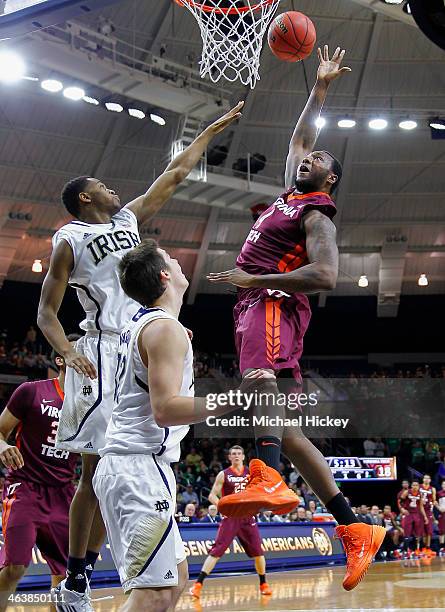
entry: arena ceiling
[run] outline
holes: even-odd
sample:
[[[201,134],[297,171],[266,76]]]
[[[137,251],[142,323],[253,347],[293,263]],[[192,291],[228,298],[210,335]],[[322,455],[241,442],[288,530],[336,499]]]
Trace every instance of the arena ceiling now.
[[[322,130],[317,147],[330,150],[344,162],[344,179],[337,197],[341,273],[335,295],[378,294],[382,305],[396,306],[399,293],[445,293],[445,140],[432,140],[428,120],[445,109],[445,53],[426,39],[405,14],[390,16],[385,5],[375,0],[282,0],[279,11],[299,10],[311,17],[317,27],[318,41],[347,49],[346,63],[353,71],[332,86],[324,114],[328,124]],[[43,276],[30,271],[33,259],[41,259],[46,272],[52,233],[68,219],[58,197],[65,180],[81,174],[98,175],[126,199],[143,192],[166,162],[172,141],[179,135],[185,118],[173,110],[184,103],[188,83],[198,81],[196,73],[201,44],[196,23],[188,12],[168,0],[125,0],[105,11],[82,18],[83,28],[94,33],[105,23],[111,23],[115,31],[105,36],[132,57],[135,69],[146,61],[158,61],[162,46],[165,50],[161,63],[170,62],[181,73],[182,83],[175,82],[176,94],[165,93],[166,79],[152,78],[147,85],[147,97],[134,83],[118,90],[115,76],[105,74],[97,45],[79,62],[74,58],[62,69],[66,42],[39,34],[0,43],[22,54],[27,63],[29,73],[42,79],[55,76],[67,84],[84,85],[89,95],[108,100],[129,103],[133,96],[167,119],[164,127],[147,120],[142,121],[43,91],[35,81],[23,81],[15,85],[0,85],[0,274],[3,280],[41,282]],[[265,48],[261,59],[261,79],[254,90],[227,83],[194,92],[206,101],[206,113],[214,114],[219,105],[246,99],[243,120],[217,141],[229,148],[226,164],[208,172],[208,182],[190,180],[145,230],[143,235],[154,235],[179,258],[192,282],[192,292],[223,292],[226,288],[205,282],[206,273],[231,267],[251,223],[249,207],[258,202],[271,202],[280,191],[289,135],[308,94],[302,65],[281,63]],[[243,177],[233,177],[232,162],[249,154],[263,153],[268,162],[249,187]],[[384,116],[390,122],[387,130],[371,131],[366,122],[375,116]],[[353,130],[337,128],[337,119],[347,115],[358,120]],[[409,116],[418,122],[418,128],[406,132],[398,127],[399,120]],[[315,77],[316,54],[304,63],[310,85]],[[360,289],[356,282],[361,274],[367,274],[370,286]],[[428,274],[429,286],[420,288],[416,281],[421,273]],[[189,107],[188,114],[200,114]]]

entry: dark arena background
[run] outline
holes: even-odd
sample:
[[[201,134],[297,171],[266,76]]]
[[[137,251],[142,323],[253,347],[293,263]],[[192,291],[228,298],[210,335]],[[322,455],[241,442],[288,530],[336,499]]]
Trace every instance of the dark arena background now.
[[[335,610],[340,611],[445,611],[445,10],[443,2],[412,0],[280,0],[277,14],[297,10],[313,20],[318,44],[345,50],[343,64],[352,70],[331,84],[318,124],[317,150],[331,151],[344,167],[341,183],[333,195],[339,255],[338,277],[333,288],[308,295],[312,314],[300,362],[304,392],[317,398],[317,404],[292,413],[304,421],[303,430],[324,456],[340,490],[358,521],[388,531],[364,580],[351,593],[341,588],[348,554],[344,541],[335,537],[337,522],[290,460],[281,455],[280,472],[286,484],[300,499],[294,510],[282,516],[263,509],[257,517],[270,590],[260,593],[256,569],[238,538],[231,543],[198,594],[191,592],[216,538],[221,516],[209,496],[220,472],[230,467],[232,446],[242,446],[246,465],[257,456],[253,430],[235,419],[213,428],[209,422],[192,426],[181,444],[181,459],[172,465],[177,484],[173,518],[178,524],[189,568],[189,581],[174,609],[185,611]],[[193,335],[195,395],[208,396],[238,387],[242,381],[235,346],[233,309],[238,299],[235,285],[209,282],[207,275],[232,269],[255,220],[284,192],[284,172],[291,134],[317,77],[317,47],[304,61],[280,62],[270,51],[265,37],[260,55],[259,81],[253,86],[216,75],[228,57],[218,60],[203,79],[200,75],[202,43],[197,23],[180,0],[0,0],[0,410],[7,410],[13,392],[26,382],[58,377],[53,351],[36,321],[42,284],[49,270],[53,234],[72,219],[60,200],[64,183],[77,176],[97,177],[118,194],[123,205],[144,192],[205,128],[243,99],[242,116],[215,136],[192,171],[158,212],[139,227],[141,239],[152,238],[178,262],[189,282],[179,320]],[[0,485],[3,497],[0,566],[0,610],[55,610],[50,595],[51,571],[37,540],[28,563],[5,562],[6,532],[16,501],[7,448],[21,449],[22,424],[15,421],[12,432],[0,421]],[[102,547],[91,578],[88,607],[57,605],[57,610],[133,611],[122,589],[107,539]],[[400,492],[423,480],[430,475],[432,532],[410,537],[404,530],[406,510]],[[68,287],[58,315],[65,334],[79,333],[84,313],[73,289]],[[209,0],[204,6],[234,7],[233,19],[253,1]],[[78,488],[82,465],[79,457],[72,484]],[[146,601],[143,610],[163,612]],[[240,23],[228,43],[242,34]],[[23,419],[35,418],[22,405]],[[18,539],[20,524],[7,537]]]

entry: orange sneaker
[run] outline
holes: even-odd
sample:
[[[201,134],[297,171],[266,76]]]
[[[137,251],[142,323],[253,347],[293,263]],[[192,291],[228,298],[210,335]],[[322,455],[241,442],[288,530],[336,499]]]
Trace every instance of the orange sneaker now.
[[[196,598],[200,598],[202,588],[203,584],[199,582],[195,582],[189,590],[189,593],[192,597]]]
[[[341,525],[337,526],[335,531],[337,537],[341,539],[346,553],[347,561],[347,568],[345,577],[343,581],[343,588],[348,591],[353,590],[364,577],[375,555],[378,551],[384,539],[386,532],[385,528],[380,526],[370,525],[363,523],[354,523],[347,526]]]
[[[244,490],[221,498],[218,504],[218,510],[222,515],[239,518],[249,517],[255,515],[261,511],[270,510],[281,515],[291,512],[299,503],[299,498],[286,484],[279,473],[274,469],[269,467],[262,461],[258,459],[252,459],[249,466],[250,474],[249,482]]]
[[[270,587],[267,583],[264,583],[260,585],[260,591],[262,595],[268,596],[272,595],[272,591]]]

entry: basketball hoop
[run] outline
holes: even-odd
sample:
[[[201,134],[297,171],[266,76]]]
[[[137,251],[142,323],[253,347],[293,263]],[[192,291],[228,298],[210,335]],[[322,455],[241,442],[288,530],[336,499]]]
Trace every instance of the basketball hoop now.
[[[217,82],[222,77],[231,82],[238,80],[254,89],[256,81],[260,79],[259,71],[260,55],[264,34],[281,0],[205,0],[201,3],[190,0],[175,0],[176,3],[187,8],[198,22],[203,43],[202,57],[200,63],[200,77],[208,76],[213,82]]]

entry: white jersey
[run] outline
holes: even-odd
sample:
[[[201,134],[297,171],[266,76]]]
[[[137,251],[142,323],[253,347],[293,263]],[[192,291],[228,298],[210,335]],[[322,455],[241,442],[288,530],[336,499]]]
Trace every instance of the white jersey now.
[[[119,333],[139,308],[139,305],[125,294],[120,284],[118,273],[118,264],[126,252],[140,243],[137,220],[133,212],[125,207],[111,218],[111,222],[104,224],[88,224],[75,219],[61,228],[53,236],[53,249],[62,239],[69,243],[73,253],[74,265],[68,284],[76,290],[79,301],[85,312],[86,317],[79,326],[86,331],[98,331]]]
[[[189,430],[188,426],[159,427],[156,423],[151,409],[148,384],[148,370],[141,358],[138,347],[138,338],[141,331],[147,324],[157,319],[171,319],[181,326],[187,339],[188,349],[184,360],[183,377],[179,395],[193,397],[194,393],[193,366],[193,353],[190,340],[185,328],[171,315],[160,308],[140,309],[133,317],[128,328],[122,331],[120,339],[113,411],[108,426],[105,437],[105,447],[98,451],[101,456],[109,454],[153,454],[170,463],[178,461],[180,456],[180,443]]]

